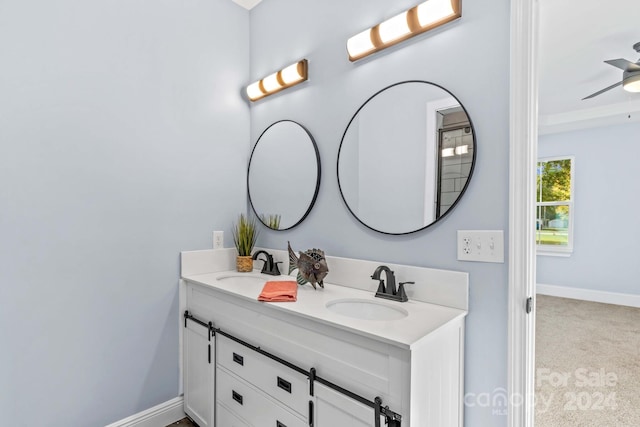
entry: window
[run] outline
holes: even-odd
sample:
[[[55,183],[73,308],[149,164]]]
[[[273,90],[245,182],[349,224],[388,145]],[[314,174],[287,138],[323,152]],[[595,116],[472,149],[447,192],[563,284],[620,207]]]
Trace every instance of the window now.
[[[574,209],[573,205],[574,169],[574,157],[557,157],[540,159],[537,165],[537,194],[536,199],[537,205],[536,238],[538,253],[545,252],[552,254],[570,253],[573,249],[573,217]]]

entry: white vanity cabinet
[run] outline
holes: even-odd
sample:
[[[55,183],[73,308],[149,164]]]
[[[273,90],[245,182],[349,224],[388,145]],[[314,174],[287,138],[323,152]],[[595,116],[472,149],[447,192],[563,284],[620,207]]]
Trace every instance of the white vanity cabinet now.
[[[361,427],[371,427],[375,419],[375,413],[374,409],[343,394],[321,384],[317,384],[314,388],[314,396],[313,400],[314,404],[314,426],[319,427],[334,427],[338,426]],[[380,426],[385,426],[385,422],[384,417],[380,416]]]
[[[303,316],[283,310],[284,304],[265,304],[204,283],[186,278],[186,308],[192,316],[214,325],[216,346],[215,365],[216,396],[209,401],[212,408],[216,409],[217,427],[231,425],[265,427],[298,427],[375,426],[375,407],[365,402],[374,402],[377,396],[382,400],[382,406],[401,417],[401,422],[391,426],[417,426],[462,427],[462,383],[464,315],[455,316],[448,322],[410,346],[399,345],[367,334],[356,333],[348,327],[311,316]],[[192,368],[185,366],[185,390],[192,389]],[[335,291],[344,292],[328,286],[311,297],[317,298]],[[185,407],[194,404],[185,392]],[[386,426],[385,417],[381,416],[379,426]],[[437,312],[446,308],[435,306],[429,309]],[[193,359],[185,355],[185,364],[192,363]],[[250,292],[247,286],[240,289]]]
[[[245,420],[252,426],[304,427],[308,426],[309,388],[307,377],[219,333],[216,337],[218,350],[216,357],[218,375],[216,405],[224,407],[239,418]]]
[[[211,339],[209,328],[189,319],[185,319],[183,337],[183,352],[184,364],[183,368],[184,382],[184,412],[197,423],[199,427],[214,427],[214,416],[212,403],[214,398],[215,374],[216,370],[212,358],[215,353],[215,340]]]
[[[324,288],[298,287],[296,302],[264,303],[257,300],[266,280],[296,280],[289,276],[272,277],[255,272],[239,274],[233,270],[236,254],[234,249],[183,252],[181,257],[180,309],[186,316],[182,319],[184,411],[202,427],[431,427],[463,427],[464,326],[468,308],[468,273],[393,264],[386,264],[399,280],[416,281],[408,292],[409,301],[402,303],[374,298],[377,283],[369,277],[380,266],[379,262],[333,257],[326,257],[331,271]],[[268,249],[283,266],[281,271],[287,271],[288,252]],[[394,319],[383,318],[384,310],[391,310]],[[359,309],[374,309],[379,314],[369,315]],[[344,304],[347,310],[334,310],[337,304]]]

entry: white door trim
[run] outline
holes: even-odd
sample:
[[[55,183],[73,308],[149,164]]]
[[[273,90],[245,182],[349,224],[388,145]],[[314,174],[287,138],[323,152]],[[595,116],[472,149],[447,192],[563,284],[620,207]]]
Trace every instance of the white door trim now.
[[[509,246],[508,377],[509,402],[508,427],[533,427],[534,367],[534,339],[535,311],[530,314],[526,314],[526,301],[530,296],[535,304],[535,268],[536,264],[535,229],[535,169],[537,158],[537,99],[538,95],[537,56],[537,0],[511,0],[510,63],[510,101],[509,230]]]

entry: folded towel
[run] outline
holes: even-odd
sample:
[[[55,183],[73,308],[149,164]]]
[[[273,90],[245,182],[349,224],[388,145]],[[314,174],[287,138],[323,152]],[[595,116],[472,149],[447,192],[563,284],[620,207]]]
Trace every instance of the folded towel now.
[[[264,286],[261,293],[258,297],[258,301],[277,302],[295,302],[297,299],[297,281],[267,281]]]

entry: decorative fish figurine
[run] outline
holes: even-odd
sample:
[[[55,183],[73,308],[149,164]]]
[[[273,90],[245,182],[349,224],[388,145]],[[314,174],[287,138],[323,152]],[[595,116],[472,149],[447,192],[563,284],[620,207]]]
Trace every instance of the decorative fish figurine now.
[[[323,280],[329,271],[325,257],[324,251],[317,249],[311,249],[304,252],[300,252],[300,257],[298,258],[288,242],[289,264],[289,274],[297,268],[298,269],[297,278],[297,282],[300,286],[310,282],[314,289],[316,289],[316,283],[324,288]]]

